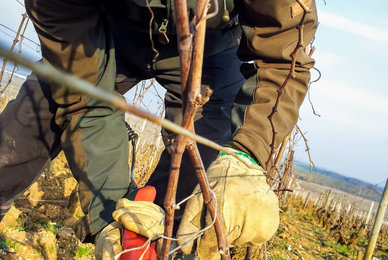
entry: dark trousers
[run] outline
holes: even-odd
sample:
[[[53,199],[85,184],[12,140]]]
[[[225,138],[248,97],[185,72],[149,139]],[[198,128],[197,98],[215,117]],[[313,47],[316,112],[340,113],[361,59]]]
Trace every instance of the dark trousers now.
[[[31,75],[23,84],[19,93],[15,100],[11,101],[0,115],[0,149],[1,153],[0,170],[0,196],[2,203],[9,204],[28,188],[40,174],[46,163],[55,157],[61,149],[60,141],[61,129],[55,124],[54,119],[57,105],[51,97],[50,89],[47,83]],[[236,46],[204,59],[202,86],[203,92],[208,86],[214,91],[209,101],[198,112],[195,123],[196,133],[222,144],[231,136],[230,113],[235,95],[245,81],[240,73],[236,73],[241,63],[236,56]],[[134,73],[129,73],[129,66],[119,67],[116,85],[116,91],[123,94],[139,82],[152,76],[167,90],[165,99],[166,111],[166,118],[180,124],[182,112],[181,108],[180,75],[179,69],[155,71],[151,68],[148,75],[141,75]],[[163,207],[163,201],[169,174],[170,154],[165,150],[148,184],[156,187],[157,191],[156,203]],[[183,159],[181,175],[177,197],[178,201],[189,195],[197,183],[194,170],[189,159],[185,153]],[[217,151],[200,145],[199,148],[206,167],[216,158]],[[172,137],[170,132],[162,130],[164,139]],[[112,222],[111,213],[103,217],[107,223]],[[119,64],[125,63],[119,59]],[[128,175],[128,171],[121,174]]]
[[[118,74],[118,81],[115,86],[119,89],[132,86],[142,79],[154,77],[168,90],[166,97],[166,107],[171,106],[171,110],[167,111],[166,117],[176,122],[180,122],[180,113],[173,110],[179,109],[180,99],[176,44],[176,40],[172,37],[169,45],[163,46],[154,40],[155,46],[159,53],[158,58],[152,47],[147,33],[140,37],[125,24],[119,23],[112,27],[97,2],[65,0],[26,0],[26,7],[38,33],[42,48],[44,62],[50,63],[92,83],[97,87],[113,93],[115,89],[114,78]],[[290,71],[291,53],[297,45],[299,37],[298,25],[303,15],[303,9],[293,0],[258,0],[256,1],[235,1],[242,28],[242,37],[238,52],[239,58],[244,61],[254,61],[252,69],[246,73],[247,80],[236,97],[231,114],[232,130],[231,145],[251,155],[263,165],[270,161],[273,130],[267,117],[271,113],[277,98],[279,90]],[[57,106],[54,117],[56,125],[60,127],[61,145],[69,162],[70,168],[80,184],[79,192],[84,212],[89,212],[87,223],[91,233],[95,233],[112,220],[110,214],[117,200],[127,192],[129,182],[127,161],[128,151],[126,131],[122,112],[107,104],[93,100],[83,94],[68,90],[58,85],[51,85],[50,89],[53,100]],[[228,86],[239,85],[243,82],[238,72],[238,61],[234,55],[233,60],[222,63],[216,60],[234,42],[232,29],[206,39],[213,39],[204,44],[207,49],[204,73],[203,86],[224,82],[220,96],[214,93],[213,102],[209,102],[198,115],[197,121],[208,125],[207,119],[215,115],[210,112],[219,107],[221,112],[228,114],[223,105],[229,102]],[[295,75],[288,83],[273,120],[276,129],[275,148],[290,133],[297,121],[299,108],[304,99],[310,77],[309,69],[314,65],[314,60],[303,51],[299,51],[296,56]],[[312,10],[307,16],[303,31],[304,44],[308,44],[313,38],[317,25],[317,15],[314,1],[305,0]],[[205,127],[204,133],[197,132],[222,143],[224,134],[217,135],[221,124],[214,128]],[[14,142],[6,134],[2,138],[11,146]],[[209,68],[213,68],[217,74],[212,75]],[[163,182],[152,178],[151,183]],[[223,81],[222,77],[230,81],[229,76],[233,78],[230,82]],[[123,26],[124,30],[118,29],[119,34],[114,30]],[[108,5],[110,1],[102,1]],[[224,91],[228,97],[224,99]],[[1,160],[9,163],[7,159]]]
[[[43,62],[56,66],[92,83],[98,88],[113,93],[124,92],[143,79],[154,77],[168,90],[166,105],[175,108],[180,105],[179,63],[176,40],[171,39],[170,44],[164,45],[156,43],[155,47],[160,51],[158,59],[151,45],[148,33],[131,30],[133,24],[128,20],[124,22],[108,18],[99,2],[50,0],[51,1],[26,0],[26,8],[30,18],[33,22],[41,43]],[[79,238],[89,233],[94,234],[113,221],[111,214],[118,199],[125,195],[130,184],[128,161],[128,140],[124,120],[124,113],[113,106],[104,102],[94,100],[82,93],[69,89],[57,84],[50,84],[49,88],[52,100],[56,107],[52,114],[53,121],[59,128],[57,139],[43,142],[51,144],[59,139],[73,175],[79,183],[78,190],[82,209],[86,215],[82,220],[81,228],[76,228]],[[233,45],[235,38],[231,30],[227,30],[217,37],[220,44],[205,54],[210,59]],[[223,84],[233,88],[242,86],[242,77],[238,72],[232,81]],[[179,122],[179,116],[169,110],[166,117]],[[208,86],[214,87],[213,74],[208,74]],[[234,71],[238,71],[239,63],[234,51]],[[4,158],[5,163],[4,169],[17,164]],[[7,193],[0,190],[3,201],[11,200]],[[10,142],[6,141],[4,145],[15,145],[17,136]],[[33,175],[40,170],[43,165],[36,166]],[[45,149],[47,159],[51,152]],[[4,140],[8,139],[6,130],[4,134]],[[237,88],[232,98],[228,98],[231,104]],[[211,68],[215,63],[209,62]],[[37,129],[41,123],[38,119]],[[117,84],[114,83],[117,74]]]

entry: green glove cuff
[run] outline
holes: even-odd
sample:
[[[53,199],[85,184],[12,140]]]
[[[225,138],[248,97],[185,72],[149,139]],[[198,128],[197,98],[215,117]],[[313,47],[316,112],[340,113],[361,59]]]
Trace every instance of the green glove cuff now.
[[[252,162],[258,165],[260,164],[248,154],[241,151],[237,151],[232,153],[234,153],[234,154],[244,157],[248,159]],[[220,156],[228,155],[228,154],[224,152],[220,152]]]

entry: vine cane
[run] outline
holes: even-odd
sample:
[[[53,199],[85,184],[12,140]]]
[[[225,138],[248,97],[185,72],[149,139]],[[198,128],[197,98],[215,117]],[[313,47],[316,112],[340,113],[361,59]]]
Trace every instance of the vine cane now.
[[[175,0],[176,12],[178,19],[177,27],[181,66],[182,91],[183,95],[183,118],[182,127],[189,130],[194,131],[194,126],[193,122],[196,111],[199,106],[203,105],[206,99],[201,97],[199,92],[201,84],[201,78],[203,59],[203,54],[206,24],[206,19],[203,18],[207,11],[206,1],[202,0],[197,0],[197,12],[196,21],[198,26],[194,40],[194,46],[192,66],[189,72],[190,66],[187,66],[191,59],[189,52],[192,48],[188,46],[188,41],[191,41],[191,36],[188,34],[189,30],[188,18],[185,16],[187,8],[184,0]],[[198,149],[195,143],[188,144],[188,140],[184,137],[180,135],[176,139],[173,155],[172,153],[170,176],[168,187],[164,202],[166,213],[166,222],[164,235],[168,237],[172,237],[173,224],[176,201],[176,193],[180,167],[183,153],[187,146],[190,158],[195,168],[204,199],[213,220],[215,219],[217,209],[210,193],[210,187],[205,172],[202,160],[201,160]],[[219,249],[222,259],[230,259],[228,247],[221,219],[217,218],[215,221],[215,228],[217,236]],[[164,239],[161,259],[167,260],[171,245],[171,240]],[[188,78],[190,78],[187,89],[186,84]],[[191,71],[191,78],[189,76]]]

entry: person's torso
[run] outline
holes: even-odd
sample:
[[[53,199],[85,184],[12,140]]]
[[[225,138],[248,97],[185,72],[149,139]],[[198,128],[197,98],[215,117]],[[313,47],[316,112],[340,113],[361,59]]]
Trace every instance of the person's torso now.
[[[118,62],[125,65],[129,65],[142,71],[152,69],[157,70],[174,69],[179,67],[179,55],[177,46],[175,17],[174,0],[149,0],[149,8],[147,5],[147,0],[127,0],[123,1],[112,1],[108,4],[103,6],[104,10],[109,16],[108,22],[113,34],[115,43],[116,55]],[[240,29],[237,23],[236,11],[233,5],[233,0],[218,0],[218,11],[217,15],[207,20],[207,27],[204,57],[209,57],[238,44],[240,36]],[[196,0],[188,0],[187,4],[190,22],[195,15],[196,4]],[[231,20],[227,22],[222,20],[223,11],[226,7],[229,12]],[[209,13],[214,12],[214,4],[209,10]],[[150,32],[152,36],[152,43],[151,45]]]

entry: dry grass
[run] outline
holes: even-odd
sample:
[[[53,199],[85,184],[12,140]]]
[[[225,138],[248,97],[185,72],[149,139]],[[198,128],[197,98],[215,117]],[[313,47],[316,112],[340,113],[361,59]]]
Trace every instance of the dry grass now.
[[[70,203],[70,195],[77,183],[73,177],[62,152],[45,172],[15,204],[0,225],[0,259],[94,259],[94,246],[90,244],[83,244],[75,236],[67,221],[73,216],[77,218],[81,217],[82,211]],[[304,200],[301,196],[296,197],[292,196],[283,209],[280,227],[275,237],[267,243],[267,258],[272,260],[291,259],[356,259],[358,251],[363,252],[366,241],[365,236],[359,238],[355,245],[351,248],[338,242],[329,232],[330,226],[323,227],[310,202],[303,208]],[[139,118],[129,117],[129,123],[139,135],[136,155],[135,180],[139,186],[144,185],[157,165],[159,157],[164,148],[160,135],[160,128]],[[388,244],[386,236],[380,238],[380,242],[375,254],[380,259],[388,259]],[[233,248],[233,260],[244,259],[245,248]],[[8,94],[0,96],[0,110],[4,110],[6,103],[14,97]],[[255,259],[259,259],[257,248]],[[129,162],[133,159],[130,154]]]
[[[77,183],[72,176],[62,152],[50,168],[41,176],[21,198],[17,200],[15,205],[0,225],[0,232],[13,240],[0,238],[0,244],[7,250],[13,252],[2,255],[0,249],[0,259],[94,259],[93,252],[94,248],[93,244],[83,244],[75,238],[74,233],[68,226],[66,220],[72,215],[80,217],[80,210],[69,204],[69,196]],[[270,260],[293,259],[355,259],[357,252],[362,251],[367,239],[362,236],[353,248],[341,245],[331,236],[330,231],[320,225],[318,216],[314,212],[313,204],[309,203],[305,209],[302,208],[304,200],[301,196],[296,197],[292,196],[281,214],[281,222],[280,227],[275,237],[267,243],[267,255]],[[140,152],[138,163],[139,168],[135,171],[142,175],[137,176],[139,182],[145,181],[156,162],[150,163],[153,158],[149,156],[150,153]],[[388,259],[388,244],[381,239],[376,255],[381,259]],[[233,253],[233,259],[238,260],[244,259],[245,248],[234,248]],[[140,140],[140,147],[153,149],[151,140]]]
[[[83,244],[75,237],[74,232],[69,226],[74,217],[79,219],[82,215],[82,210],[70,203],[70,196],[77,183],[73,177],[62,152],[37,180],[15,203],[0,225],[0,259],[94,259],[94,246],[91,244]],[[139,185],[145,184],[156,165],[158,161],[158,157],[163,149],[161,139],[152,137],[150,138],[157,129],[154,125],[146,124],[139,139],[138,150],[136,157],[135,179]]]

